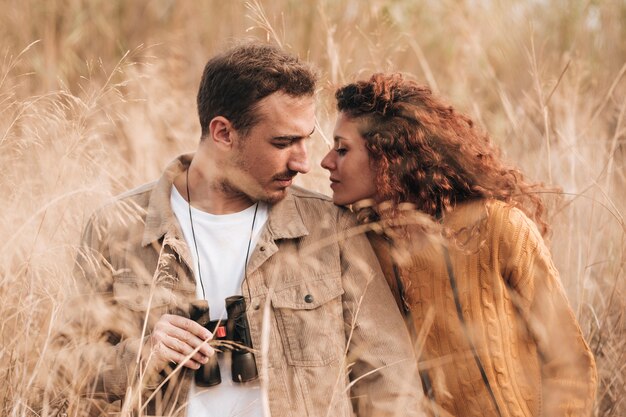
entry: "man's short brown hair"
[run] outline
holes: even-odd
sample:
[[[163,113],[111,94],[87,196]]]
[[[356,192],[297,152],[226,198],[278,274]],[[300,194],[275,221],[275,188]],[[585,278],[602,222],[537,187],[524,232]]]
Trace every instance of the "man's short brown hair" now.
[[[255,108],[259,101],[275,92],[280,91],[295,97],[314,95],[317,76],[308,64],[300,62],[297,57],[282,50],[275,46],[259,42],[247,42],[230,49],[210,59],[205,66],[197,98],[198,111],[203,137],[208,134],[210,121],[217,116],[222,116],[228,119],[243,136],[260,120]]]

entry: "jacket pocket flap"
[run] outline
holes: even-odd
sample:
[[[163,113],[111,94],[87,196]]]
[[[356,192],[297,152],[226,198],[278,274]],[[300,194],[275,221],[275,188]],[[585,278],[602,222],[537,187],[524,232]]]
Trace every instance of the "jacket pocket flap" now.
[[[311,281],[301,281],[292,285],[285,287],[278,288],[274,294],[272,300],[273,306],[277,308],[300,309],[308,310],[315,309],[333,299],[343,294],[344,292],[339,274],[328,275]]]

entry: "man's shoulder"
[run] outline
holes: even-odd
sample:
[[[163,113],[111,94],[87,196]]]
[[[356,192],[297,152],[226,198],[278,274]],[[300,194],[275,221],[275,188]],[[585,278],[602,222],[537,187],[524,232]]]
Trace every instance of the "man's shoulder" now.
[[[91,217],[93,221],[110,223],[117,221],[128,222],[128,221],[144,219],[149,205],[151,194],[154,189],[156,182],[150,182],[124,192],[116,196],[112,197],[112,199],[95,210]]]
[[[133,201],[139,204],[141,204],[147,207],[150,200],[150,197],[158,181],[151,181],[153,182],[146,183],[124,192],[114,197],[112,204]]]
[[[326,195],[300,187],[292,186],[290,190],[291,197],[298,208],[302,219],[307,223],[309,227],[315,227],[319,228],[320,225],[325,224],[332,219],[331,224],[340,229],[353,227],[357,223],[355,214],[346,207],[334,204],[332,198]]]
[[[294,197],[302,199],[306,199],[319,200],[321,203],[332,204],[332,199],[328,196],[321,193],[306,189],[302,187],[293,185],[289,188],[290,192]]]
[[[132,203],[145,207],[148,206],[152,192],[156,184],[156,180],[152,182],[146,183],[116,195],[110,202],[102,207],[102,209],[112,209],[117,206]]]
[[[336,215],[349,211],[344,207],[335,205],[330,197],[321,193],[310,190],[297,186],[291,186],[289,191],[297,206],[306,206],[310,207],[315,211],[327,214]]]

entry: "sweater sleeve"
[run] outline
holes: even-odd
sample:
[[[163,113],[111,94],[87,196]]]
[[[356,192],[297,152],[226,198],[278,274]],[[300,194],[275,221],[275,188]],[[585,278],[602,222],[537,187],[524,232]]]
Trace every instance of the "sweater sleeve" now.
[[[542,416],[590,416],[594,402],[597,380],[594,357],[583,337],[582,332],[571,308],[548,249],[534,223],[518,209],[496,207],[496,218],[500,225],[500,247],[499,254],[503,275],[512,293],[512,298],[526,324],[528,330],[536,342],[541,363],[542,381]]]

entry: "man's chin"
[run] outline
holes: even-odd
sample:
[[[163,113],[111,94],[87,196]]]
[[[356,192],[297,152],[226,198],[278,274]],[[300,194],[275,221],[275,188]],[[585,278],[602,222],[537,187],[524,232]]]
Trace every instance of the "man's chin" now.
[[[260,201],[269,204],[274,204],[279,202],[285,198],[288,192],[288,187],[275,187],[271,187],[264,188],[257,185],[249,184],[249,186],[236,186],[230,182],[224,181],[222,184],[222,188],[232,194],[239,194],[244,195],[253,202]]]
[[[259,198],[259,200],[269,204],[275,204],[279,202],[285,198],[286,197],[288,188],[282,188],[282,189],[269,192],[266,193],[263,197]]]
[[[261,201],[268,204],[275,204],[284,199],[287,195],[288,186],[284,188],[277,189],[271,190],[266,190],[263,195],[257,196],[256,200]]]

